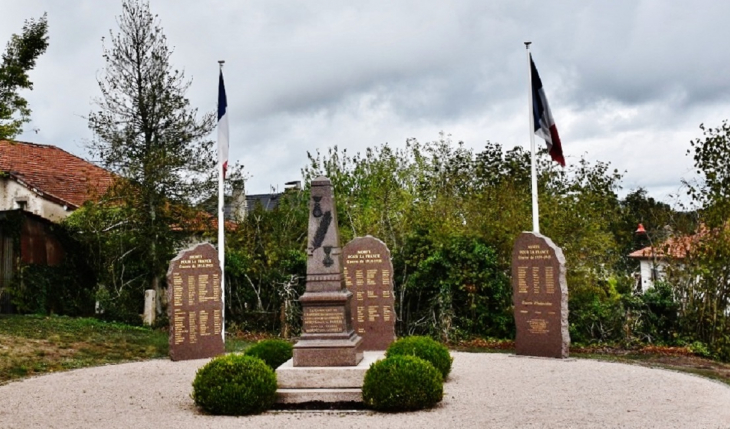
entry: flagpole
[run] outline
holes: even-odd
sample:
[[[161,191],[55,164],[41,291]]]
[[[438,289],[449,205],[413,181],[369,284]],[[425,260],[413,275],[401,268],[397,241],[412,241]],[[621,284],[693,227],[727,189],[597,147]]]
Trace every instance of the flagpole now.
[[[218,234],[218,255],[221,272],[220,278],[221,292],[220,296],[222,308],[221,313],[221,332],[223,343],[225,344],[225,294],[225,245],[224,228],[225,224],[224,201],[224,163],[219,160],[218,163]],[[223,66],[225,62],[224,60],[219,60],[219,73],[222,73]]]
[[[531,42],[524,42],[526,47],[527,59],[528,81],[528,106],[529,130],[531,153],[531,177],[532,199],[532,210],[533,232],[539,233],[539,218],[538,195],[536,165],[536,151],[534,133],[535,133],[534,114],[533,93],[532,72],[530,52],[530,46]]]

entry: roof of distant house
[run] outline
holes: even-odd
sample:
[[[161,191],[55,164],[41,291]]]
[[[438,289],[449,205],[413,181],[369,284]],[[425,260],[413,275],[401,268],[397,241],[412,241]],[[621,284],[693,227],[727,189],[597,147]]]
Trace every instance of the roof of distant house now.
[[[259,203],[263,209],[268,211],[276,208],[279,204],[279,199],[282,194],[280,193],[273,193],[269,194],[262,194],[246,195],[247,208],[247,212],[252,212],[256,207]]]
[[[630,253],[628,256],[632,258],[643,259],[662,258],[682,259],[686,257],[696,243],[707,234],[706,228],[701,226],[698,233],[691,235],[687,235],[671,237],[658,246],[648,246]]]
[[[113,181],[112,173],[85,160],[54,146],[31,143],[0,140],[0,172],[6,173],[22,184],[45,198],[77,209],[86,201],[105,193]]]

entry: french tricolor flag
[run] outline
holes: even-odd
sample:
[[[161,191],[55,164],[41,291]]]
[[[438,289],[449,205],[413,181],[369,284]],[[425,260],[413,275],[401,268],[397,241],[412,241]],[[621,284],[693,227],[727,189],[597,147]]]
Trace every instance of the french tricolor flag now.
[[[228,164],[229,146],[229,129],[227,109],[227,101],[222,71],[221,69],[219,77],[218,111],[218,157],[219,165],[222,165],[224,179]]]
[[[535,65],[530,54],[533,108],[534,126],[535,133],[546,141],[551,158],[562,166],[565,166],[565,161],[563,156],[561,142],[546,97],[541,80]]]

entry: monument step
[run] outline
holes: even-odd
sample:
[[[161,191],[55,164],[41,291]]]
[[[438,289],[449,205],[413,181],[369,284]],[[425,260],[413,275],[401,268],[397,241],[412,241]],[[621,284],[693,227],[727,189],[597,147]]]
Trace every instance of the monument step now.
[[[362,392],[360,388],[330,388],[326,389],[277,389],[277,404],[300,404],[312,402],[332,403],[349,402],[362,402]]]
[[[292,358],[276,369],[278,389],[321,389],[344,388],[361,388],[363,384],[365,373],[372,363],[384,358],[384,351],[365,351],[363,358],[357,366],[317,367],[294,367]]]

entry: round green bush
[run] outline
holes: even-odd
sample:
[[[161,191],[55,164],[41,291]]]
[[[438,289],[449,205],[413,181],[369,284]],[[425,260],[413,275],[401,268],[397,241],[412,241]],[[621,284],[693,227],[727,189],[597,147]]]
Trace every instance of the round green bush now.
[[[279,339],[269,339],[267,340],[263,340],[255,344],[245,351],[245,355],[257,357],[261,359],[274,370],[293,356],[293,345],[287,341]]]
[[[441,374],[445,381],[451,370],[452,363],[452,359],[447,348],[429,337],[421,336],[413,336],[400,339],[392,343],[386,351],[386,357],[401,355],[412,355],[423,359],[431,363]]]
[[[405,411],[418,410],[432,407],[443,399],[443,380],[439,371],[427,361],[414,356],[393,356],[373,363],[366,373],[362,390],[363,402],[367,407],[381,411]]]
[[[243,415],[263,412],[272,406],[276,398],[277,382],[275,373],[264,361],[255,357],[238,354],[229,354],[215,358],[198,370],[193,385],[193,392],[192,396],[196,404],[208,413],[222,415]]]

